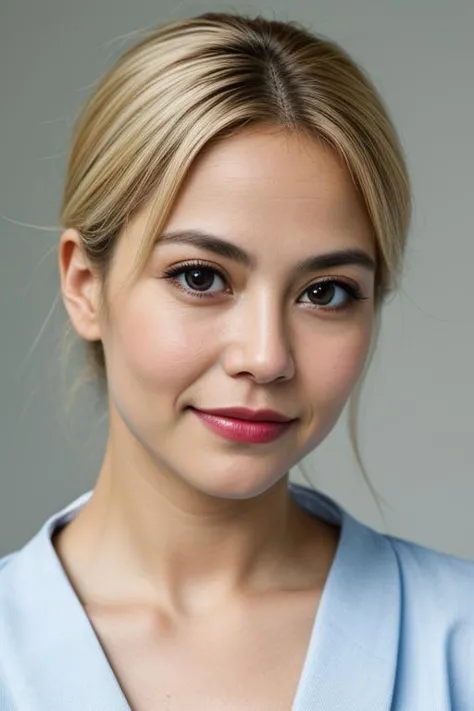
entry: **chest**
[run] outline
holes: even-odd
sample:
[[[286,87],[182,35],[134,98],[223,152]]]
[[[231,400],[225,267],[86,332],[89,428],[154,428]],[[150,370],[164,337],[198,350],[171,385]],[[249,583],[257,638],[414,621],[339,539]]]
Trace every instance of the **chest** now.
[[[201,708],[210,711],[290,711],[292,706],[307,653],[319,600],[319,592],[301,594],[290,604],[273,603],[265,606],[257,605],[243,614],[219,614],[216,618],[194,622],[180,629],[157,615],[144,612],[97,612],[90,617],[113,671],[133,711],[194,711]]]

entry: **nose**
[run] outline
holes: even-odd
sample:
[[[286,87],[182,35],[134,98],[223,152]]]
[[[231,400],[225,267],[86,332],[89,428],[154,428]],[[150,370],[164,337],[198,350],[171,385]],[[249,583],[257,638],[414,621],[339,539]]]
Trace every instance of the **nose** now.
[[[289,331],[281,308],[267,296],[262,296],[258,299],[250,299],[238,306],[238,313],[234,313],[234,323],[229,326],[227,342],[223,350],[222,359],[225,371],[232,377],[246,375],[261,384],[292,379],[295,372],[295,365],[290,342]]]

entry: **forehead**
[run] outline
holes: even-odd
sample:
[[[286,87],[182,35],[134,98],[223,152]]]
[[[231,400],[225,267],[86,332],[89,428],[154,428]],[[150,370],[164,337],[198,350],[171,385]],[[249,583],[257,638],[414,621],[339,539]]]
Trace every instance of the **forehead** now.
[[[349,236],[353,244],[368,246],[372,242],[370,223],[359,195],[344,164],[328,146],[301,134],[290,133],[273,127],[251,127],[208,147],[198,158],[189,173],[171,213],[167,228],[195,228],[251,242],[270,234],[273,240],[293,238],[346,240]]]

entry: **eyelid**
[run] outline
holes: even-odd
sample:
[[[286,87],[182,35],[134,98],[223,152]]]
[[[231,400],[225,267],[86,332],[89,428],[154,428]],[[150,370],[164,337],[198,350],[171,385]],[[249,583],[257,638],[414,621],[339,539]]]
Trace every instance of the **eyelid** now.
[[[187,260],[178,262],[169,266],[164,272],[166,275],[176,274],[195,267],[202,267],[214,270],[218,275],[229,283],[230,279],[223,267],[213,262],[197,258]],[[301,294],[313,284],[328,281],[339,281],[360,290],[360,286],[357,281],[345,275],[335,274],[326,274],[319,276],[315,276],[309,280],[307,284],[300,289]]]
[[[357,302],[369,300],[370,296],[364,296],[363,291],[359,284],[351,280],[347,280],[339,276],[328,277],[313,281],[304,289],[303,289],[299,298],[308,292],[312,285],[316,284],[327,283],[340,288],[345,291],[349,301],[346,307],[340,307],[320,306],[313,304],[313,308],[329,311],[339,311]]]
[[[323,283],[327,282],[341,284],[354,289],[354,290],[361,291],[361,287],[359,283],[355,280],[345,275],[335,274],[324,274],[324,275],[313,277],[308,283],[301,291],[301,294],[316,283]]]
[[[175,281],[175,286],[186,294],[200,298],[214,299],[223,293],[229,293],[229,288],[222,292],[210,292],[194,290],[192,288],[186,289],[177,283],[174,277],[182,273],[198,267],[210,269],[230,287],[230,280],[221,266],[201,259],[191,259],[183,262],[179,262],[173,265],[164,270],[164,278]],[[311,286],[315,284],[328,283],[334,284],[346,290],[349,301],[348,306],[342,307],[318,306],[314,304],[311,308],[329,312],[336,312],[345,308],[349,308],[350,305],[360,301],[368,300],[371,297],[363,295],[363,291],[358,282],[346,276],[325,274],[314,278],[308,282],[306,286],[299,290],[298,300],[306,293]]]
[[[229,293],[230,287],[230,281],[225,272],[221,267],[209,262],[199,259],[195,259],[182,262],[172,265],[164,270],[164,274],[163,278],[168,279],[174,283],[174,285],[184,293],[201,298],[206,298],[210,299],[215,298],[220,294]],[[175,277],[194,268],[205,268],[215,273],[226,285],[226,289],[221,292],[200,292],[191,288],[183,288],[177,281]]]
[[[230,281],[226,271],[219,265],[200,259],[191,259],[171,265],[163,271],[165,275],[174,275],[198,267],[206,268],[215,271],[224,281],[229,282]]]

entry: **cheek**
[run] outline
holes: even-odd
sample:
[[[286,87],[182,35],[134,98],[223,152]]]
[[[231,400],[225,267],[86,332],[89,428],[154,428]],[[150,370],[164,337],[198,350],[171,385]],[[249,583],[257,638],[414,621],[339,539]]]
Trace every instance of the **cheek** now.
[[[215,326],[210,318],[208,323],[192,318],[190,310],[160,295],[159,303],[152,289],[145,290],[126,303],[114,316],[114,323],[106,345],[108,353],[108,364],[116,379],[129,380],[135,385],[141,385],[148,390],[169,389],[175,385],[190,382],[213,359],[212,346],[215,340]]]
[[[325,338],[321,337],[315,340],[312,351],[305,353],[306,362],[305,369],[308,374],[309,381],[308,386],[314,394],[314,401],[325,405],[336,411],[340,410],[344,405],[362,372],[365,364],[370,346],[371,334],[371,323],[358,328],[343,326],[339,332]]]

